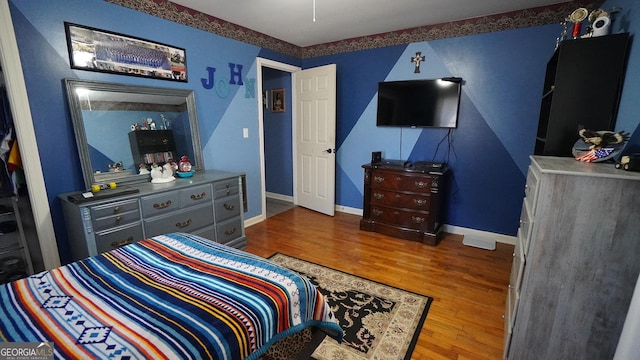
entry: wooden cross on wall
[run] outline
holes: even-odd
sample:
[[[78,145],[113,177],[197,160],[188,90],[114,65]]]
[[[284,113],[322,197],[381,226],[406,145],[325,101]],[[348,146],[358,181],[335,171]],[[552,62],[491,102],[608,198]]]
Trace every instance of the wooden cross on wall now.
[[[420,66],[421,62],[425,61],[425,56],[421,55],[421,52],[416,52],[416,56],[412,57],[411,58],[411,62],[414,63],[415,63],[414,73],[420,73]]]

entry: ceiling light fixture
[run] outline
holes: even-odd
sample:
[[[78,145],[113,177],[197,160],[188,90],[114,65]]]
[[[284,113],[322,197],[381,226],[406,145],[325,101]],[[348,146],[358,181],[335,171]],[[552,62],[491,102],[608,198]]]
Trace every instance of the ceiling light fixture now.
[[[313,0],[313,22],[316,22],[316,0]]]

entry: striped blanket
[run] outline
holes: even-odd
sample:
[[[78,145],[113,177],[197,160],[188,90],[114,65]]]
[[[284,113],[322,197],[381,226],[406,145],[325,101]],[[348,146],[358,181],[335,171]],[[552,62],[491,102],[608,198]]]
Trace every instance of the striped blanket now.
[[[81,359],[255,359],[276,341],[310,326],[316,326],[340,341],[342,332],[324,298],[306,278],[265,259],[188,234],[166,234],[0,286],[0,340],[14,342],[53,342],[56,358]]]

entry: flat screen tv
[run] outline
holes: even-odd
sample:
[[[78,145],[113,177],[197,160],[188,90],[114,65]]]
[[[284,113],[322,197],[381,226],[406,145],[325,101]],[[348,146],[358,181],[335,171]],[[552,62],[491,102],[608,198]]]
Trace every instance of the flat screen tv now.
[[[377,126],[416,127],[456,128],[457,124],[462,78],[442,78],[438,79],[379,82],[378,87]]]

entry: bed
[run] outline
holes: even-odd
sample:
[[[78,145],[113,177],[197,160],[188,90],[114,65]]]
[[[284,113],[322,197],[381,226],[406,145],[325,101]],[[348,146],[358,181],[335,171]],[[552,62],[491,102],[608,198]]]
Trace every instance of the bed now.
[[[260,257],[215,243],[194,235],[177,233],[157,236],[114,250],[0,286],[0,340],[14,342],[53,342],[56,358],[175,359],[259,359],[275,344],[281,344],[305,331],[329,336],[341,341],[342,332],[324,298],[307,279],[294,272]]]

